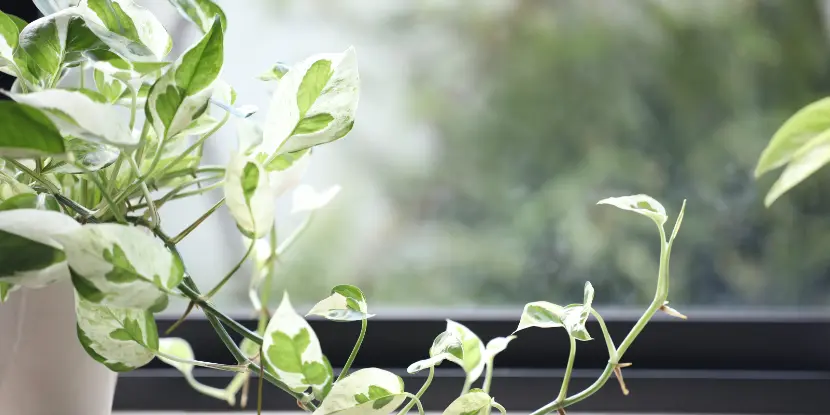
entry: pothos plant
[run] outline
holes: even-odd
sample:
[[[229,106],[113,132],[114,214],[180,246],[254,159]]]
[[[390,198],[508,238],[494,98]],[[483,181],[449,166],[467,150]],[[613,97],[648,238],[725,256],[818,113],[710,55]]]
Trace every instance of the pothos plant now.
[[[275,231],[275,200],[293,191],[293,213],[309,216],[337,195],[339,186],[319,192],[298,183],[315,147],[342,138],[351,130],[358,101],[359,81],[355,51],[316,55],[291,65],[277,63],[259,78],[276,86],[264,119],[255,123],[256,108],[237,105],[234,89],[221,79],[226,18],[220,7],[208,0],[170,0],[204,35],[175,59],[168,59],[172,38],[154,15],[131,0],[34,0],[44,17],[30,23],[0,12],[0,70],[17,78],[0,108],[0,301],[4,301],[18,289],[35,289],[69,279],[74,287],[78,340],[91,357],[115,372],[130,371],[158,358],[180,370],[195,390],[235,405],[238,392],[248,386],[252,375],[263,379],[290,395],[302,409],[319,414],[371,414],[406,413],[416,405],[431,383],[435,367],[445,361],[460,365],[467,375],[460,395],[446,410],[446,414],[490,413],[491,407],[506,412],[490,394],[495,356],[506,348],[516,333],[485,343],[466,327],[448,319],[446,331],[437,335],[424,360],[412,364],[407,372],[430,371],[426,381],[416,394],[406,392],[402,378],[386,370],[370,368],[349,372],[371,319],[363,292],[353,285],[338,285],[306,314],[343,322],[360,322],[362,329],[352,352],[336,378],[311,325],[292,306],[286,293],[273,314],[269,310],[272,268],[305,226],[283,239]],[[647,216],[658,226],[661,252],[655,297],[645,312],[617,347],[593,305],[594,289],[586,282],[582,303],[563,306],[544,301],[526,304],[515,332],[531,327],[564,328],[570,337],[570,354],[559,394],[534,414],[559,411],[594,394],[614,374],[625,392],[621,371],[623,354],[657,311],[684,317],[667,306],[670,252],[682,220],[682,207],[668,240],[665,233],[666,211],[657,201],[643,194],[599,201]],[[187,271],[176,246],[223,204],[230,212],[248,249],[241,260],[214,287],[203,291]],[[199,308],[238,363],[231,365],[197,361],[185,339],[159,336],[153,314],[165,309],[171,296],[189,300],[188,311]],[[568,390],[577,342],[592,340],[585,324],[592,314],[598,321],[609,352],[608,366],[592,386],[572,395]],[[211,299],[249,259],[255,265],[248,293],[260,323],[251,331],[216,308]],[[170,201],[204,194],[220,188],[225,196],[187,228],[172,236],[164,231],[158,213]],[[201,164],[203,144],[231,119],[237,125],[238,147],[225,167]],[[193,377],[194,365],[238,373],[225,389],[204,385]],[[230,337],[228,328],[244,337],[239,345]],[[472,388],[483,377],[481,388]]]

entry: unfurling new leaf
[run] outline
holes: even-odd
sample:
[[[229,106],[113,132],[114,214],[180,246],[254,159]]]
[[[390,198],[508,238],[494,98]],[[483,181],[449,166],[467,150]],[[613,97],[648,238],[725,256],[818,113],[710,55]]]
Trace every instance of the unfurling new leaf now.
[[[232,156],[226,170],[224,192],[227,205],[236,222],[239,229],[244,235],[253,238],[259,238],[265,236],[273,226],[274,220],[275,200],[268,181],[268,175],[259,163],[248,157],[236,154]]]
[[[519,325],[515,332],[531,327],[548,328],[562,327],[565,328],[569,335],[579,340],[587,341],[592,339],[585,326],[590,313],[594,294],[594,290],[590,282],[586,282],[584,290],[583,304],[574,304],[564,307],[544,301],[533,302],[526,304],[521,317]]]
[[[320,301],[309,311],[307,315],[315,315],[323,317],[333,321],[357,321],[366,319],[375,316],[372,314],[368,314],[366,300],[361,290],[357,287],[350,285],[340,285],[333,288],[330,296]]]

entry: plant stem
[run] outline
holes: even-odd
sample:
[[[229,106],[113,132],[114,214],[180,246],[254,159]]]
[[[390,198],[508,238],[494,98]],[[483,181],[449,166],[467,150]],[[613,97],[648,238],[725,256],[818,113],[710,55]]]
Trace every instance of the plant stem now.
[[[48,189],[51,193],[56,194],[60,193],[59,189],[51,182],[43,178],[42,176],[28,168],[28,167],[16,160],[11,158],[5,158],[8,162],[14,165],[15,167],[29,175],[33,179],[41,184]]]
[[[220,321],[225,324],[232,330],[259,345],[263,342],[262,337],[247,328],[224,314],[220,311],[210,302],[201,297],[202,296],[191,288],[183,284],[179,286],[180,291],[203,310],[207,314],[214,316]]]
[[[664,229],[658,224],[661,241],[661,253],[658,274],[657,288],[654,299],[617,349],[600,376],[594,383],[584,390],[572,396],[562,400],[556,399],[529,415],[543,415],[567,407],[583,400],[592,395],[602,388],[612,374],[619,361],[627,350],[649,321],[664,303],[668,294],[668,255],[670,251],[670,246],[666,241]]]
[[[171,241],[174,245],[178,243],[187,236],[201,224],[205,220],[221,206],[225,203],[225,198],[223,197],[207,211],[202,215],[199,218],[173,238]],[[251,247],[255,246],[254,245],[252,240],[252,242]],[[249,252],[250,254],[250,247]]]
[[[86,170],[86,176],[89,180],[93,182],[100,191],[109,208],[113,215],[119,223],[127,223],[123,213],[118,207],[116,203],[106,191],[105,187],[95,175],[95,173]]]
[[[489,393],[491,387],[493,372],[494,356],[490,356],[486,363],[485,376],[482,389],[485,393]]]
[[[556,401],[563,401],[567,396],[567,391],[570,379],[572,375],[572,371],[575,358],[576,348],[576,342],[574,336],[569,334],[570,349],[569,356],[565,372],[560,389],[560,391]]]
[[[414,402],[417,406],[418,407],[419,415],[424,415],[425,413],[424,409],[420,400],[419,397],[410,393],[405,393],[406,396],[410,398],[410,402]]]
[[[609,359],[614,363],[618,363],[616,356],[616,347],[608,331],[605,323],[603,319],[599,313],[595,309],[591,308],[591,313],[597,320],[601,328],[608,349],[609,355]]]
[[[255,240],[252,240],[247,250],[243,256],[233,268],[221,279],[219,283],[204,296],[204,298],[208,299],[212,297],[219,291],[242,266],[252,252],[255,245]]]
[[[136,119],[137,103],[137,98],[138,92],[134,90],[131,90],[131,100],[130,113],[129,128],[131,135],[134,128]],[[145,121],[145,125],[147,124]]]
[[[151,198],[151,195],[147,186],[145,182],[141,181],[140,186],[145,198],[148,202],[147,205],[152,218],[152,225],[151,229],[158,227],[160,220],[156,207]],[[138,166],[136,162],[132,156],[126,156],[127,159],[133,170],[138,177],[141,174]]]
[[[348,372],[358,353],[364,339],[367,329],[367,319],[365,318],[361,320],[361,330],[358,338],[348,358],[336,380],[336,381],[340,381]]]
[[[492,401],[491,404],[491,406],[497,408],[500,412],[503,415],[507,415],[507,412],[505,408],[500,404],[494,401]]]
[[[429,387],[434,377],[434,371],[435,371],[434,367],[430,367],[428,376],[424,383],[415,396],[419,399],[426,391]],[[411,399],[410,402],[400,411],[398,415],[406,415],[410,409],[414,406],[415,402]]]

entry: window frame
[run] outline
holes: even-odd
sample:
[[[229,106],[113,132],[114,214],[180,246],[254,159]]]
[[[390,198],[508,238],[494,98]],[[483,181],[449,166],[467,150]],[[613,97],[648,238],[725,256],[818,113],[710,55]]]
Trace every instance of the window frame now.
[[[580,412],[641,413],[797,414],[801,415],[826,414],[830,398],[830,361],[825,350],[830,343],[830,315],[819,310],[797,312],[751,311],[734,312],[701,310],[689,312],[687,321],[656,315],[622,359],[634,365],[622,371],[631,394],[625,397],[613,377],[597,394],[570,408]],[[533,411],[555,398],[568,353],[568,342],[564,330],[527,329],[496,359],[492,395],[510,411]],[[446,319],[414,310],[397,316],[372,318],[361,350],[353,368],[372,366],[390,370],[402,376],[410,392],[416,392],[423,382],[426,373],[406,374],[408,364],[424,358],[434,337],[445,329]],[[238,410],[221,401],[204,396],[191,389],[178,371],[156,360],[143,368],[120,375],[114,403],[116,410],[190,410],[207,411]],[[579,342],[570,390],[576,393],[595,380],[608,360],[607,351],[597,322],[589,321],[588,330],[596,338],[588,342]],[[359,324],[310,319],[324,351],[337,372],[350,353],[359,332]],[[170,335],[190,340],[198,360],[233,363],[231,357],[205,318],[191,318]],[[422,399],[426,411],[442,411],[460,393],[464,372],[448,363],[438,368],[432,385]],[[517,327],[517,313],[495,312],[482,316],[458,312],[449,317],[467,326],[486,341],[493,337],[509,335]],[[603,312],[611,336],[618,344],[635,322],[638,315],[617,311]],[[296,402],[280,391],[266,386],[262,409],[273,411],[297,410]],[[197,368],[194,375],[205,383],[224,388],[233,373]],[[160,334],[169,328],[176,318],[161,316],[158,322]],[[255,319],[238,320],[251,329],[255,327]],[[248,403],[256,402],[255,388],[251,388]]]

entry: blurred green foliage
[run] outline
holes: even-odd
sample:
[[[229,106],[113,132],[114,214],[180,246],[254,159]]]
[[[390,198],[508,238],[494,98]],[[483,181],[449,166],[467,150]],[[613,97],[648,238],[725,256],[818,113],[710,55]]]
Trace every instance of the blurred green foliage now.
[[[683,199],[689,199],[685,219],[673,253],[670,301],[674,304],[725,306],[828,305],[830,301],[830,179],[823,170],[766,210],[761,200],[776,174],[757,181],[751,176],[760,153],[777,127],[798,108],[830,93],[830,46],[821,2],[805,0],[601,1],[523,1],[492,14],[465,1],[462,7],[423,7],[398,15],[377,36],[394,36],[416,27],[442,31],[453,41],[446,55],[426,55],[411,69],[410,96],[413,111],[436,132],[435,164],[423,169],[387,169],[375,179],[385,195],[393,199],[394,222],[364,260],[332,259],[311,247],[331,244],[336,249],[347,249],[351,237],[338,232],[338,224],[359,213],[342,207],[319,222],[297,250],[307,253],[288,260],[280,275],[292,275],[286,287],[302,298],[321,298],[332,283],[348,282],[360,285],[375,306],[483,305],[516,305],[535,300],[563,301],[580,296],[585,279],[594,283],[598,304],[633,304],[648,301],[653,294],[660,248],[651,221],[594,204],[604,197],[646,193],[663,202],[669,212],[668,233]]]

